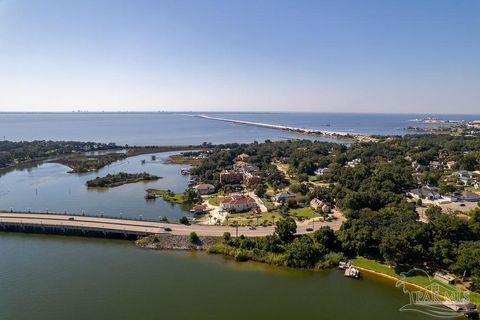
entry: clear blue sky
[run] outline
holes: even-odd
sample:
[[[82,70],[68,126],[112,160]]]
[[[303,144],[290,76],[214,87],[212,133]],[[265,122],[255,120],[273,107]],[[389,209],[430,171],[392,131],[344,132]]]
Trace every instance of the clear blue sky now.
[[[0,111],[70,111],[74,109],[91,110],[197,110],[320,111],[459,113],[480,113],[480,0],[330,0],[297,1],[267,0],[189,0],[164,1],[160,0],[0,0]]]

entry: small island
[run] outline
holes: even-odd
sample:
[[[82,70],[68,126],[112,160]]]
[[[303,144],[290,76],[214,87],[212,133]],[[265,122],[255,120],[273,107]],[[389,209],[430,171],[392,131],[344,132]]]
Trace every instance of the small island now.
[[[64,158],[62,158],[52,161],[58,163],[68,166],[72,169],[69,173],[80,173],[93,172],[98,170],[116,161],[123,160],[128,156],[124,153],[118,153],[114,152],[100,155],[89,155],[79,154]]]
[[[160,179],[161,177],[149,174],[145,172],[132,174],[130,173],[121,172],[116,174],[109,174],[103,177],[98,177],[94,179],[87,181],[86,183],[88,187],[94,187],[107,188],[116,187],[121,185],[143,181],[152,181]]]

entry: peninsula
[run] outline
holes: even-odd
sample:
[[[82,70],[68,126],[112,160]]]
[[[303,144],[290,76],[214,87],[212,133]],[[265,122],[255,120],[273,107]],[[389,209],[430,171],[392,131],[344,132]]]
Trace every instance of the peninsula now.
[[[376,141],[376,139],[369,135],[348,133],[346,132],[341,132],[315,129],[294,127],[290,126],[279,125],[257,122],[241,120],[213,117],[205,115],[198,115],[195,117],[212,120],[227,122],[246,125],[261,127],[280,130],[296,133],[311,135],[324,136],[335,138],[343,139],[354,140],[361,142]]]
[[[87,181],[86,184],[89,187],[94,187],[107,188],[116,187],[121,185],[143,181],[152,181],[160,179],[160,177],[146,173],[147,172],[133,174],[129,173],[122,172],[115,174],[109,174],[103,177],[98,177],[94,179]]]

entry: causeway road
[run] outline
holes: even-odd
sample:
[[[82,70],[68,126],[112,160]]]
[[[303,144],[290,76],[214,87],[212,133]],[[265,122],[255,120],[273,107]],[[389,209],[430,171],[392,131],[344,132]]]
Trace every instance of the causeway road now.
[[[127,231],[152,234],[163,233],[168,233],[176,235],[188,235],[192,232],[196,232],[200,236],[222,236],[225,232],[229,232],[234,235],[236,232],[236,228],[231,226],[215,226],[196,224],[186,225],[180,224],[123,219],[96,217],[64,214],[0,212],[0,223],[19,224],[17,225],[27,224],[31,225],[86,228],[110,230]],[[338,229],[343,221],[335,220],[331,222],[316,222],[313,224],[309,222],[297,223],[297,234],[302,234],[310,232],[313,225],[315,230],[321,227],[327,225],[334,229]],[[238,235],[242,235],[250,237],[257,237],[269,235],[274,233],[274,226],[269,226],[265,227],[259,226],[253,229],[246,227],[238,226]]]

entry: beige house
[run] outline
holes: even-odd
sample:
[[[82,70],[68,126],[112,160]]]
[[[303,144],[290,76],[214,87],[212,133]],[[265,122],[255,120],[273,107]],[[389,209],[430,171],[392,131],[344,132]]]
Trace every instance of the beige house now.
[[[220,202],[220,207],[224,210],[233,210],[237,212],[246,211],[257,207],[257,205],[256,201],[252,198],[248,196],[237,195],[234,195],[227,197]]]
[[[211,194],[211,193],[215,192],[215,187],[211,184],[200,184],[196,186],[195,189],[196,190],[198,194],[203,195]]]

